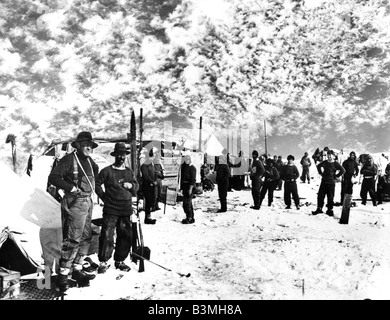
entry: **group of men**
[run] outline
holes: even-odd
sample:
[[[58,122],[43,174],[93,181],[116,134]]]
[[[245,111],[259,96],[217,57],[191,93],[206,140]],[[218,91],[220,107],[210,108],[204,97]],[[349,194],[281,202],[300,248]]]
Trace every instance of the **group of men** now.
[[[57,285],[60,291],[65,292],[69,287],[71,278],[80,286],[88,286],[90,280],[94,279],[97,273],[104,273],[109,267],[108,262],[111,258],[114,251],[115,268],[124,271],[130,271],[130,267],[124,262],[134,244],[133,223],[138,221],[139,217],[133,214],[133,199],[140,190],[144,200],[145,224],[155,224],[156,220],[151,218],[151,212],[158,209],[158,202],[156,195],[159,191],[158,186],[164,178],[160,161],[153,161],[156,153],[153,149],[146,155],[136,175],[131,168],[125,165],[127,155],[131,153],[123,142],[116,143],[114,149],[110,154],[114,159],[113,163],[100,170],[98,166],[91,157],[92,150],[99,145],[93,140],[90,132],[83,131],[79,133],[76,139],[70,145],[76,150],[63,156],[52,170],[48,179],[50,184],[63,191],[63,196],[61,200],[61,211],[63,239],[59,264],[59,273],[57,277]],[[92,238],[92,212],[94,204],[92,197],[94,192],[103,202],[102,224],[100,233],[98,254],[99,264],[94,263],[88,256],[90,246]]]
[[[126,156],[131,153],[123,142],[116,143],[110,155],[114,157],[114,163],[100,170],[91,157],[92,150],[98,146],[90,132],[83,131],[79,133],[75,141],[71,144],[75,151],[64,156],[53,169],[49,176],[49,183],[64,191],[61,207],[63,241],[59,263],[60,268],[56,283],[60,291],[66,291],[69,287],[70,276],[80,286],[88,286],[90,280],[95,279],[96,273],[104,273],[109,267],[108,262],[114,253],[115,268],[124,271],[129,271],[130,267],[124,262],[131,251],[131,246],[135,244],[132,224],[140,219],[133,214],[133,199],[141,190],[144,201],[145,224],[155,224],[156,220],[151,218],[151,212],[158,209],[157,193],[164,175],[160,161],[154,161],[156,154],[154,149],[147,152],[137,173],[125,165]],[[272,206],[274,189],[280,189],[284,180],[284,200],[286,209],[290,209],[293,201],[296,209],[300,209],[297,179],[310,183],[310,159],[306,151],[300,162],[302,166],[302,174],[300,175],[292,154],[287,157],[287,164],[272,158],[260,159],[258,151],[253,150],[250,168],[251,190],[254,204],[251,208],[258,211],[268,192],[268,206]],[[331,150],[326,150],[327,159],[316,164],[321,180],[317,198],[317,209],[311,213],[315,215],[323,213],[325,195],[327,199],[326,215],[333,216],[335,184],[342,176],[341,202],[346,194],[352,194],[353,183],[351,179],[359,174],[359,170],[355,152],[351,152],[348,159],[341,164],[335,160],[335,153]],[[180,187],[183,197],[183,208],[186,218],[182,220],[182,224],[191,224],[195,222],[192,202],[196,185],[196,168],[192,163],[190,155],[184,155],[180,170]],[[92,195],[94,191],[103,202],[103,214],[98,253],[99,265],[93,262],[88,256],[92,235],[91,225],[93,205]],[[230,173],[228,154],[225,149],[216,166],[216,179],[221,207],[217,212],[226,212]],[[368,156],[360,171],[363,178],[361,193],[362,205],[366,204],[368,192],[375,206],[378,204],[375,190],[375,179],[378,169],[372,158]],[[386,172],[390,175],[390,163]]]
[[[333,209],[335,204],[334,201],[336,182],[341,181],[341,203],[343,203],[345,194],[353,194],[353,178],[355,178],[361,173],[362,181],[360,195],[362,200],[361,204],[366,206],[368,194],[370,195],[373,205],[381,204],[383,199],[383,194],[381,184],[378,184],[378,189],[376,193],[375,188],[375,183],[378,173],[378,166],[374,163],[373,157],[368,154],[360,170],[355,151],[350,152],[349,157],[341,163],[336,160],[336,155],[333,150],[327,148],[324,152],[326,159],[319,159],[313,155],[313,157],[318,173],[321,177],[321,181],[317,196],[317,209],[311,213],[314,215],[324,213],[323,208],[325,204],[325,196],[327,199],[327,209],[325,213],[330,216],[334,215]],[[284,201],[286,205],[286,209],[291,209],[291,198],[292,198],[298,211],[300,205],[297,184],[296,182],[299,177],[302,183],[310,183],[310,167],[312,164],[309,156],[306,151],[300,161],[302,168],[302,174],[300,175],[298,169],[294,163],[294,156],[290,154],[287,158],[287,163],[282,165],[279,170],[275,170],[275,160],[268,158],[264,161],[260,161],[258,152],[255,149],[252,154],[253,158],[250,175],[252,183],[252,195],[254,203],[252,209],[259,210],[265,195],[268,191],[268,206],[271,206],[273,198],[273,192],[277,187],[278,178],[284,181]],[[384,180],[390,175],[390,164],[388,164],[385,170]]]

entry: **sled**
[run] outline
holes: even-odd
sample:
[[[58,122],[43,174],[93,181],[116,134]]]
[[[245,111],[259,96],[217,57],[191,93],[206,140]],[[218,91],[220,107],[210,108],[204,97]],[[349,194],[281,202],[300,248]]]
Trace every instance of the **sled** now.
[[[345,194],[343,204],[341,217],[339,223],[342,224],[348,224],[349,220],[350,209],[351,207],[352,194]]]

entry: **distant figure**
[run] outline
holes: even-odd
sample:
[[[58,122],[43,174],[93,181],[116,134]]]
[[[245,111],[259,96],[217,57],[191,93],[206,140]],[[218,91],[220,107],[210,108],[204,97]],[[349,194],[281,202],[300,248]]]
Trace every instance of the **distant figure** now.
[[[284,162],[282,161],[282,157],[280,154],[277,158],[275,165],[279,172],[279,174],[281,174],[281,170],[284,165]],[[278,179],[277,186],[276,190],[281,190],[282,188],[283,180],[281,177]]]
[[[384,175],[379,177],[378,179],[377,192],[377,204],[382,204],[385,196],[386,194],[390,194],[390,164],[389,162],[386,166]]]
[[[144,161],[140,167],[142,193],[144,198],[145,217],[144,222],[146,224],[150,224],[154,225],[156,223],[156,219],[151,219],[151,214],[152,210],[155,205],[156,190],[157,182],[157,178],[155,168],[153,163],[154,157],[153,151],[150,149],[149,153],[145,153],[145,157]]]
[[[342,165],[345,169],[345,173],[342,178],[341,187],[341,206],[343,203],[345,194],[351,194],[352,196],[353,191],[353,187],[352,178],[357,176],[359,174],[359,170],[358,163],[356,157],[356,152],[352,151],[347,159],[343,161]]]
[[[280,176],[278,170],[277,170],[274,165],[274,161],[270,158],[266,158],[266,165],[264,168],[265,170],[263,176],[264,176],[264,180],[262,188],[260,194],[260,207],[264,199],[267,192],[268,192],[268,206],[271,206],[273,201],[273,194],[277,184],[277,182]]]
[[[156,174],[157,184],[155,188],[155,202],[152,211],[156,211],[160,210],[159,203],[160,202],[162,202],[161,196],[162,190],[162,181],[164,178],[164,167],[162,163],[161,157],[161,153],[157,151],[159,150],[158,149],[154,147],[152,150],[154,158],[153,162]]]
[[[286,209],[291,209],[291,197],[294,201],[295,205],[298,210],[300,209],[299,204],[300,204],[297,185],[296,181],[299,177],[299,173],[298,169],[294,163],[295,158],[292,154],[287,157],[288,162],[282,167],[281,172],[281,177],[284,182],[284,201],[286,205]]]
[[[375,181],[378,171],[378,167],[375,163],[374,165],[373,159],[371,155],[368,155],[364,164],[360,171],[360,172],[363,177],[360,194],[362,200],[361,204],[366,205],[367,198],[367,194],[368,192],[370,196],[373,204],[373,206],[377,206],[376,200],[375,185]]]
[[[192,202],[196,183],[196,168],[192,163],[190,154],[183,157],[183,162],[180,171],[181,175],[180,184],[180,189],[182,190],[183,198],[183,208],[185,215],[186,213],[186,218],[182,220],[182,224],[192,224],[195,222],[194,215],[194,211]]]
[[[307,152],[305,152],[303,157],[301,159],[300,163],[302,166],[302,174],[300,178],[303,183],[305,183],[307,179],[308,184],[310,184],[310,171],[311,161],[309,157]]]
[[[318,193],[317,200],[317,209],[311,213],[314,215],[321,213],[323,213],[322,209],[324,205],[325,196],[327,196],[327,209],[326,213],[329,217],[334,215],[333,211],[334,203],[334,196],[336,180],[344,174],[345,170],[342,165],[334,160],[334,152],[331,150],[327,150],[327,160],[320,163],[317,167],[318,173],[322,177],[321,182]]]
[[[230,169],[229,165],[228,164],[227,154],[227,150],[223,148],[222,154],[219,158],[218,164],[216,170],[216,180],[218,187],[218,191],[219,199],[221,206],[221,208],[216,212],[226,212],[227,210],[227,195],[229,187]]]
[[[265,169],[262,162],[258,159],[259,155],[257,150],[252,151],[252,158],[253,158],[250,170],[250,176],[252,187],[252,199],[253,197],[254,205],[250,208],[257,210],[261,209],[260,208],[260,193],[262,185],[262,179]]]

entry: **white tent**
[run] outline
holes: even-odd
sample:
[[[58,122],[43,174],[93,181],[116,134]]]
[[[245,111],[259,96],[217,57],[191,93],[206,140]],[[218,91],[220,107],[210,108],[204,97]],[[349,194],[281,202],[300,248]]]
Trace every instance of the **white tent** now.
[[[223,145],[222,145],[214,134],[211,134],[204,144],[203,152],[210,156],[218,156],[222,154],[222,150],[224,149]]]
[[[25,251],[34,263],[41,266],[45,264],[42,253],[42,247],[40,242],[41,232],[41,228],[48,227],[52,227],[58,225],[59,220],[58,215],[59,209],[59,203],[50,196],[47,192],[36,187],[26,179],[23,179],[13,172],[7,165],[0,163],[0,172],[3,178],[3,183],[0,184],[1,205],[0,218],[0,231],[8,228],[11,233],[13,238]]]

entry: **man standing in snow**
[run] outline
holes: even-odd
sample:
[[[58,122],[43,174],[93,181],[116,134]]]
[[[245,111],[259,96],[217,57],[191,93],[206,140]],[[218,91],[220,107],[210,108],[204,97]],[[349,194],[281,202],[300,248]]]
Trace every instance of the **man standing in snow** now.
[[[300,210],[299,203],[299,198],[296,180],[299,176],[299,172],[297,167],[295,166],[294,161],[295,159],[293,155],[289,155],[287,158],[288,162],[282,167],[281,172],[281,178],[285,181],[284,186],[284,201],[286,205],[286,209],[291,209],[291,196],[293,199],[297,209]]]
[[[303,183],[305,183],[307,179],[308,184],[310,184],[310,171],[311,161],[309,155],[308,157],[308,152],[305,152],[303,157],[301,159],[300,163],[302,166],[302,173],[301,178],[300,178]]]
[[[108,267],[107,262],[111,257],[115,247],[114,259],[115,263],[115,268],[125,272],[130,271],[130,267],[126,265],[124,261],[130,252],[133,236],[132,232],[131,215],[133,214],[132,201],[132,197],[137,195],[138,187],[138,183],[132,170],[125,166],[126,155],[130,154],[124,142],[119,142],[115,144],[114,150],[110,155],[115,157],[115,162],[101,170],[96,180],[96,193],[104,203],[103,210],[103,219],[101,231],[99,239],[99,251],[98,256],[100,263],[97,273],[105,273]],[[116,240],[113,239],[116,234]],[[104,190],[101,186],[104,185]]]
[[[180,189],[182,190],[183,198],[183,208],[185,215],[186,213],[186,218],[182,220],[182,224],[191,224],[195,222],[194,215],[194,211],[192,201],[194,193],[196,182],[196,169],[191,160],[191,156],[187,154],[183,157],[183,162],[180,169]]]
[[[281,170],[284,165],[284,163],[282,159],[282,156],[279,155],[277,158],[276,163],[275,161],[275,166],[279,172],[279,174],[281,174]],[[282,188],[283,181],[280,176],[277,183],[277,189],[275,190],[281,190]]]
[[[344,174],[345,170],[343,166],[339,163],[334,160],[334,152],[331,150],[327,150],[327,158],[328,159],[318,164],[317,169],[320,176],[322,176],[321,182],[318,193],[317,200],[317,209],[311,213],[314,215],[321,213],[323,213],[322,209],[324,205],[325,196],[327,196],[327,208],[326,214],[329,216],[333,216],[334,196],[336,180]]]
[[[259,159],[259,155],[257,150],[252,151],[252,158],[253,158],[251,167],[250,172],[250,178],[252,182],[252,196],[254,203],[254,205],[250,208],[257,210],[261,209],[260,208],[260,195],[262,184],[262,178],[265,171],[265,169],[262,163]]]
[[[273,199],[274,190],[276,189],[277,183],[280,176],[279,171],[275,168],[274,164],[274,160],[270,158],[266,158],[266,166],[263,168],[265,169],[264,174],[264,181],[263,186],[260,193],[260,207],[264,199],[267,192],[268,192],[268,206],[271,206]]]
[[[219,156],[218,161],[219,162],[217,166],[216,167],[216,180],[218,187],[218,193],[221,206],[221,208],[216,212],[226,212],[227,210],[227,195],[229,187],[230,172],[230,168],[228,164],[227,154],[228,154],[227,150],[223,148],[222,155],[223,156]]]
[[[371,155],[368,155],[364,164],[360,171],[360,172],[363,177],[363,181],[362,183],[360,195],[362,200],[361,204],[366,205],[367,198],[367,194],[368,192],[370,196],[373,204],[373,206],[377,206],[376,200],[375,183],[376,178],[378,171],[378,167],[375,163],[374,165],[373,159]]]
[[[157,180],[156,172],[153,161],[154,159],[154,154],[152,148],[149,153],[145,153],[145,159],[140,168],[142,192],[144,199],[145,216],[144,223],[146,224],[150,224],[154,225],[156,223],[156,219],[151,219],[151,213],[153,206],[154,208],[155,203]]]
[[[353,191],[353,187],[352,178],[357,176],[359,174],[359,170],[358,163],[356,159],[356,154],[354,151],[350,152],[349,158],[343,161],[342,165],[346,171],[342,178],[341,191],[341,206],[343,203],[345,194],[351,194],[352,196]]]
[[[61,205],[62,229],[63,239],[61,251],[61,256],[59,261],[60,269],[57,279],[57,285],[60,291],[65,292],[69,287],[68,275],[71,275],[73,280],[77,282],[79,286],[89,286],[89,280],[95,279],[95,275],[89,263],[85,263],[84,259],[88,253],[92,238],[92,231],[91,224],[93,205],[92,195],[95,187],[95,179],[99,170],[98,166],[90,156],[92,150],[98,146],[93,140],[90,132],[79,132],[77,139],[70,144],[77,150],[64,156],[50,174],[48,179],[50,183],[59,189],[63,189],[65,194],[62,200]]]
[[[153,147],[154,160],[153,162],[156,173],[157,184],[155,188],[156,188],[155,193],[155,202],[154,206],[152,210],[156,211],[160,210],[159,203],[160,202],[162,202],[161,196],[162,190],[162,181],[164,178],[164,167],[162,163],[161,155],[161,151],[160,153],[157,148]]]

